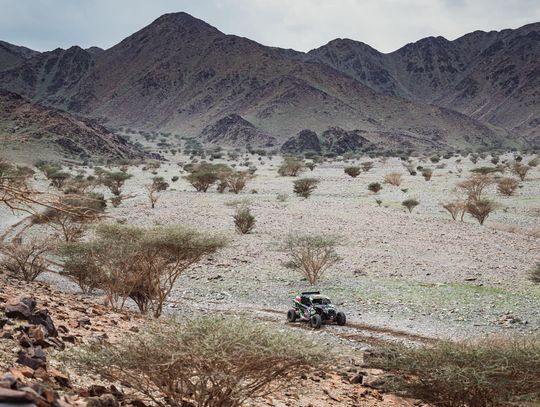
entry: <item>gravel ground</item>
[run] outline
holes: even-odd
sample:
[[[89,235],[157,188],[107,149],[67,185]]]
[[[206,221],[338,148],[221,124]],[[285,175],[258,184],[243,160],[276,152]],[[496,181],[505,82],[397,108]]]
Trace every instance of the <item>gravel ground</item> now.
[[[334,235],[342,244],[336,249],[342,260],[329,270],[317,288],[331,296],[348,315],[351,322],[372,324],[442,338],[465,337],[497,332],[537,330],[540,325],[540,287],[532,284],[527,277],[534,264],[540,261],[539,238],[530,235],[540,229],[540,219],[531,210],[540,207],[540,167],[530,171],[517,196],[508,198],[497,195],[493,187],[486,194],[501,204],[501,208],[482,225],[467,217],[465,222],[453,221],[440,204],[458,196],[454,185],[467,176],[471,168],[492,165],[484,160],[474,165],[468,161],[443,160],[445,168],[436,168],[435,164],[419,163],[435,170],[432,180],[428,183],[419,175],[410,177],[397,158],[375,163],[375,168],[355,179],[343,174],[343,162],[326,163],[302,175],[320,179],[319,187],[309,199],[298,198],[292,192],[292,178],[276,176],[280,158],[257,162],[257,176],[241,194],[197,193],[183,178],[171,184],[171,189],[163,193],[155,208],[151,209],[142,187],[153,175],[138,168],[128,171],[135,176],[125,184],[125,193],[137,195],[110,211],[111,217],[140,225],[182,224],[214,233],[224,234],[231,240],[228,247],[200,264],[180,278],[173,292],[169,312],[185,312],[193,302],[209,305],[212,309],[232,309],[240,305],[257,310],[272,309],[286,311],[294,294],[309,287],[301,277],[282,266],[288,257],[280,249],[281,243],[289,233]],[[232,218],[234,202],[248,199],[258,224],[251,235],[235,234]],[[403,180],[399,187],[384,184],[381,192],[375,196],[366,189],[370,182],[382,182],[385,173],[402,172]],[[169,181],[173,175],[182,175],[176,161],[188,161],[185,157],[175,156],[157,171]],[[421,204],[410,214],[400,204],[405,198],[416,198]],[[14,221],[2,216],[3,230]],[[277,199],[278,194],[288,194],[287,200],[282,202]],[[65,283],[62,279],[48,277],[62,287]],[[379,208],[374,199],[381,199],[383,204]]]

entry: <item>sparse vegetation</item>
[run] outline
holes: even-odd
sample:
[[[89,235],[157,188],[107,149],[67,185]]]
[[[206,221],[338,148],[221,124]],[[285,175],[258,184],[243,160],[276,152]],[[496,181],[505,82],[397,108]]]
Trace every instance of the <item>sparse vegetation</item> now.
[[[387,345],[384,350],[369,358],[368,362],[370,366],[384,369],[392,375],[385,385],[390,391],[403,391],[407,395],[439,406],[452,407],[470,406],[477,407],[512,405],[525,405],[527,401],[537,400],[540,393],[540,340],[538,336],[528,337],[492,337],[474,341],[462,342],[440,342],[434,346],[410,347],[403,345]]]
[[[430,181],[432,177],[433,171],[432,169],[428,168],[422,168],[421,171],[422,176],[423,176],[426,181]]]
[[[459,213],[462,212],[462,218],[465,211],[465,203],[461,201],[453,201],[455,202],[450,202],[442,204],[443,208],[447,210],[450,214],[453,220],[456,220]]]
[[[498,192],[502,195],[509,196],[515,195],[514,194],[518,187],[519,186],[519,182],[515,179],[510,177],[504,177],[506,178],[502,178],[497,181],[497,188]]]
[[[305,170],[305,163],[299,159],[291,158],[285,158],[282,163],[278,170],[278,174],[282,176],[290,176],[295,177]]]
[[[327,269],[340,260],[335,250],[337,243],[337,239],[323,236],[294,236],[292,235],[287,238],[283,248],[291,259],[286,266],[299,272],[306,278],[309,284],[313,285],[317,283]]]
[[[349,175],[350,177],[355,178],[359,175],[361,171],[360,167],[354,166],[348,166],[350,167],[345,167],[344,170],[345,174]]]
[[[517,161],[513,163],[512,167],[512,171],[519,177],[521,181],[524,181],[530,168],[530,167],[518,161]]]
[[[99,288],[104,291],[110,305],[115,309],[122,309],[127,298],[133,298],[142,313],[151,312],[156,318],[161,315],[164,303],[179,276],[187,269],[206,255],[214,252],[225,245],[223,238],[210,236],[179,226],[158,227],[147,229],[130,226],[106,224],[96,227],[96,237],[92,240],[67,244],[63,248],[62,252],[65,260],[64,274],[70,276],[75,281],[84,281],[83,290]],[[83,274],[85,273],[93,273],[87,279]],[[97,284],[97,287],[88,287],[89,284]]]
[[[476,175],[468,178],[468,179],[457,184],[459,188],[466,192],[468,200],[473,201],[477,201],[481,199],[482,193],[487,187],[493,183],[493,178],[488,175]]]
[[[299,196],[307,199],[313,192],[317,187],[319,180],[314,178],[305,178],[294,181],[293,192]]]
[[[238,407],[244,405],[247,399],[262,396],[297,380],[303,372],[322,363],[328,351],[324,346],[313,346],[312,342],[299,332],[282,332],[264,324],[249,320],[227,317],[204,317],[180,322],[153,323],[145,332],[129,337],[115,345],[107,344],[97,344],[86,347],[71,358],[72,363],[82,369],[90,371],[126,385],[144,394],[158,405],[185,406],[188,399],[198,406],[215,407]]]
[[[364,162],[360,164],[364,172],[368,172],[374,167],[374,163],[369,161],[368,162]]]
[[[255,217],[251,212],[249,206],[245,205],[242,205],[237,207],[235,214],[233,215],[234,221],[235,226],[238,233],[243,234],[247,234],[251,232],[255,225]]]
[[[492,201],[487,199],[473,199],[468,201],[465,207],[467,212],[473,217],[478,220],[479,224],[483,225],[485,220],[489,215],[491,213],[497,209],[498,205]]]
[[[389,173],[384,176],[384,179],[385,183],[395,186],[399,186],[401,183],[402,174],[401,173],[393,172],[394,173]]]
[[[530,273],[530,277],[529,275],[531,281],[537,284],[540,284],[540,263],[537,263],[536,265]]]
[[[32,238],[27,241],[20,239],[7,243],[0,243],[0,254],[4,257],[0,259],[0,269],[7,273],[11,276],[26,281],[33,281],[41,274],[47,270],[49,263],[46,255],[50,253],[54,247],[54,241],[46,238]]]
[[[165,181],[163,177],[154,177],[151,184],[146,184],[145,187],[152,209],[154,209],[156,204],[160,197],[159,193],[166,190],[170,185]]]
[[[419,202],[415,199],[407,199],[402,202],[402,206],[403,206],[411,213],[414,208],[419,205]]]
[[[382,190],[382,187],[380,183],[376,182],[372,183],[371,182],[368,186],[368,190],[376,194],[381,190]]]

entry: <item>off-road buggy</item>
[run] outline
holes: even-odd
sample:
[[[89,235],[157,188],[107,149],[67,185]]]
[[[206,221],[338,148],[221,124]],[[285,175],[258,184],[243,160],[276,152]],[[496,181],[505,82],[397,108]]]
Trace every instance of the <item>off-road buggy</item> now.
[[[311,292],[304,292],[297,296],[293,300],[293,308],[290,309],[287,314],[287,319],[291,324],[297,320],[308,321],[314,329],[319,329],[322,323],[333,322],[337,323],[339,325],[346,325],[346,315],[342,312],[337,312],[335,307],[327,296],[322,295],[317,291]]]

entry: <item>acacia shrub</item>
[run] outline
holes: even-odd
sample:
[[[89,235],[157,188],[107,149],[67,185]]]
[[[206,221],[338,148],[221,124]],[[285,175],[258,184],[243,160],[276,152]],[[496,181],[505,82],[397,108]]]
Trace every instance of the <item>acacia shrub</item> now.
[[[347,166],[349,167],[345,167],[344,170],[345,174],[349,175],[350,177],[355,178],[359,175],[361,171],[360,167],[354,166]]]
[[[299,236],[289,235],[283,246],[283,250],[288,254],[290,261],[286,263],[286,267],[290,268],[299,272],[308,280],[309,284],[313,285],[317,283],[327,269],[339,261],[335,248],[338,242],[334,237],[303,235]]]
[[[294,181],[293,185],[293,189],[294,193],[301,197],[308,198],[313,192],[317,187],[319,180],[315,178],[303,178],[298,180]]]
[[[525,405],[519,402],[538,401],[540,392],[540,336],[534,335],[527,337],[491,337],[467,342],[439,342],[432,346],[413,347],[399,344],[386,345],[383,349],[367,359],[368,366],[383,369],[391,374],[385,384],[386,390],[403,392],[408,396],[421,399],[438,406],[449,407],[480,407],[510,405]]]
[[[27,241],[17,240],[7,243],[0,243],[0,253],[3,257],[0,260],[0,268],[13,277],[26,281],[33,281],[41,274],[46,271],[49,264],[46,255],[54,249],[54,242],[49,239],[37,238],[32,238]]]
[[[159,406],[178,406],[195,405],[201,407],[241,407],[247,400],[263,396],[295,383],[301,375],[316,367],[322,366],[331,352],[324,346],[314,346],[304,333],[296,332],[283,332],[263,323],[232,317],[217,317],[213,316],[181,321],[168,320],[164,323],[153,322],[144,332],[135,334],[116,344],[97,344],[84,346],[78,353],[72,352],[68,358],[68,362],[82,370],[89,370],[106,378],[123,383],[146,396]]]
[[[294,158],[286,157],[278,169],[278,174],[282,176],[291,176],[295,177],[305,170],[305,165],[304,161]]]
[[[517,189],[519,185],[519,183],[516,179],[509,177],[505,177],[500,179],[497,181],[497,190],[501,195],[510,196],[514,195],[514,194]]]

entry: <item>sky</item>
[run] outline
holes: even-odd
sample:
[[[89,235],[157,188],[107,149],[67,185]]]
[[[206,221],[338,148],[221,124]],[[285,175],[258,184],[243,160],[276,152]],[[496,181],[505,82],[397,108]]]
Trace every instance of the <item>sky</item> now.
[[[487,31],[519,27],[526,24],[540,21],[540,0],[0,0],[0,40],[42,51],[79,45],[84,48],[92,46],[108,48],[150,23],[164,13],[184,11],[211,24],[223,32],[246,37],[266,45],[305,51],[321,46],[336,38],[349,38],[366,43],[383,52],[391,52],[410,42],[429,36],[442,36],[451,40],[472,31],[481,30]]]

